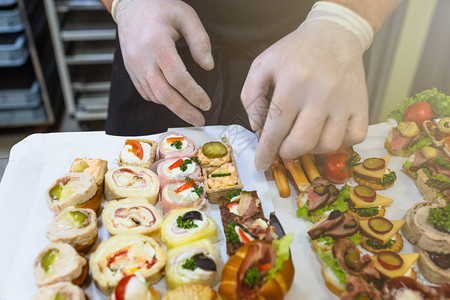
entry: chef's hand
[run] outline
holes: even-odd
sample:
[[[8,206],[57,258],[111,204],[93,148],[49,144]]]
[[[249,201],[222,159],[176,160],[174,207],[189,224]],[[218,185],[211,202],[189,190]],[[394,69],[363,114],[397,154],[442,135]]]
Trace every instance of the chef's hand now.
[[[307,20],[295,31],[286,36],[258,56],[252,64],[242,91],[241,98],[248,115],[253,130],[264,129],[256,150],[255,164],[258,169],[265,170],[269,167],[277,154],[284,158],[295,158],[305,153],[324,153],[334,151],[342,145],[350,145],[362,142],[365,138],[368,126],[368,99],[362,57],[364,50],[354,34],[341,26],[329,21],[319,20]],[[269,108],[265,96],[271,84],[275,86],[274,92]]]
[[[203,89],[198,85],[187,71],[185,66],[176,49],[175,42],[183,35],[194,59],[203,69],[210,70],[215,66],[211,52],[211,47],[209,38],[197,14],[189,5],[179,0],[121,0],[117,6],[115,16],[117,21],[119,39],[125,66],[133,83],[143,98],[166,106],[185,121],[196,126],[202,126],[205,122],[204,117],[198,109],[209,110],[211,106],[211,101]]]

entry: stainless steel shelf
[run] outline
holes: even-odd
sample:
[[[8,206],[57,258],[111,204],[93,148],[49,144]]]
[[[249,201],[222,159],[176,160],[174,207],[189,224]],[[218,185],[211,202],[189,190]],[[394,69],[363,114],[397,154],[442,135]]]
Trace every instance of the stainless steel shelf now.
[[[72,86],[74,90],[81,93],[92,92],[109,92],[110,86],[110,82],[108,81],[105,81],[101,82],[73,82]]]
[[[109,13],[101,11],[69,11],[62,20],[61,37],[64,41],[81,41],[104,40],[114,40],[116,35],[115,25]]]
[[[102,120],[106,120],[107,116],[107,112],[106,111],[102,112],[91,112],[81,111],[77,111],[75,114],[75,118],[79,121],[89,121]]]
[[[81,41],[79,42],[70,42],[68,48],[67,53],[66,60],[69,65],[82,64],[99,64],[112,63],[114,56],[114,41]]]
[[[58,0],[60,1],[56,1],[56,8],[59,13],[69,12],[71,10],[102,10],[105,8],[99,0]]]
[[[78,100],[78,104],[77,106],[79,110],[86,111],[96,112],[103,111],[107,111],[108,104],[109,98],[109,94],[107,93],[84,93],[79,96]]]

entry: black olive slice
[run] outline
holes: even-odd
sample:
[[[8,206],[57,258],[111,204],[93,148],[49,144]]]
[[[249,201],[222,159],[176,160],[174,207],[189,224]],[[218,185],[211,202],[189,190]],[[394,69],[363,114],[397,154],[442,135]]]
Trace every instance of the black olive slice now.
[[[217,267],[215,261],[210,258],[202,253],[201,253],[194,255],[192,258],[195,262],[197,266],[198,267],[204,270],[209,271],[216,271],[217,269]]]
[[[187,212],[182,216],[182,220],[184,221],[191,220],[203,220],[203,218],[201,212],[194,210]]]
[[[342,214],[342,212],[338,210],[335,210],[333,211],[329,214],[328,219],[331,220],[335,219],[341,216]]]

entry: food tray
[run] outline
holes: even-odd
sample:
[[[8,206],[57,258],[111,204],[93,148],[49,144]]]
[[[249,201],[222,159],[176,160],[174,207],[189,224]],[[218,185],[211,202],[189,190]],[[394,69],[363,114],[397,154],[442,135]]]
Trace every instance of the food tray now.
[[[44,228],[53,218],[45,203],[44,191],[53,180],[68,170],[74,158],[86,156],[107,159],[111,168],[116,166],[119,153],[126,138],[109,136],[102,132],[85,132],[81,133],[59,133],[32,135],[12,148],[9,162],[0,186],[0,237],[7,246],[3,248],[0,258],[0,268],[6,272],[0,272],[0,300],[29,299],[36,289],[34,282],[32,266],[35,256],[48,242],[45,237]],[[325,286],[320,271],[320,263],[310,248],[307,233],[309,223],[294,216],[297,209],[297,192],[290,182],[291,194],[290,198],[280,198],[274,181],[269,171],[264,174],[256,171],[253,164],[257,139],[254,134],[237,125],[232,126],[216,126],[197,128],[184,128],[170,129],[191,138],[200,145],[206,141],[217,140],[224,135],[228,136],[233,149],[240,177],[246,190],[257,190],[262,201],[263,209],[267,218],[274,207],[277,215],[286,233],[292,232],[295,236],[291,251],[295,269],[294,283],[285,299],[338,299]],[[387,208],[386,217],[392,219],[402,219],[405,213],[414,203],[422,201],[422,197],[411,179],[400,170],[405,158],[392,157],[388,167],[397,173],[398,178],[394,186],[378,193],[394,199],[394,204]],[[363,159],[372,156],[383,156],[387,154],[383,146],[390,124],[384,123],[369,127],[368,136],[365,142],[355,147]],[[207,203],[208,213],[217,221],[219,236],[222,240],[220,251],[222,256],[226,253],[221,221],[218,207]],[[90,283],[84,288],[90,300],[107,299]],[[419,251],[405,239],[402,253],[410,253]],[[100,229],[100,240],[104,240],[108,235],[102,225]],[[157,291],[163,291],[163,281],[156,285]],[[148,139],[157,139],[159,135],[141,137]],[[419,273],[419,281],[425,282],[422,278]]]
[[[0,10],[0,33],[5,33],[18,32],[22,30],[23,29],[23,25],[22,21],[20,17],[20,13],[18,8],[13,8],[15,9],[7,10]]]
[[[4,35],[0,35],[0,67],[9,66],[7,67],[14,66],[18,66],[23,65],[26,61],[28,57],[29,53],[26,44],[24,34],[13,37],[8,37]]]
[[[29,89],[20,89],[4,90],[0,90],[0,109],[28,109],[37,108],[41,104],[41,100],[39,92],[39,85],[36,80]]]
[[[10,6],[16,3],[16,0],[0,0],[0,7],[3,7]]]

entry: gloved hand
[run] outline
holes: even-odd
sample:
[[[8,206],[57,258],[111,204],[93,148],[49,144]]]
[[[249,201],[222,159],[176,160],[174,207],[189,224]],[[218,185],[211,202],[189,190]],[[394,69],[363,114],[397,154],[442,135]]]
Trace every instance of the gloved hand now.
[[[194,80],[188,72],[175,47],[175,42],[183,35],[194,59],[203,69],[210,70],[215,66],[211,52],[211,47],[209,38],[197,14],[189,5],[179,0],[121,0],[118,4],[114,14],[117,22],[119,39],[125,66],[133,83],[143,98],[166,106],[185,121],[196,126],[202,126],[205,122],[204,117],[198,109],[209,110],[211,106],[211,101],[205,92]]]
[[[325,19],[308,18],[298,29],[284,37],[257,57],[252,64],[242,91],[241,98],[248,115],[253,130],[263,129],[256,151],[255,164],[259,170],[267,170],[277,154],[284,158],[291,159],[306,153],[326,153],[336,150],[343,145],[351,145],[364,141],[368,126],[368,99],[362,57],[365,48],[354,33],[341,25]],[[269,108],[265,96],[271,84],[275,87]]]

